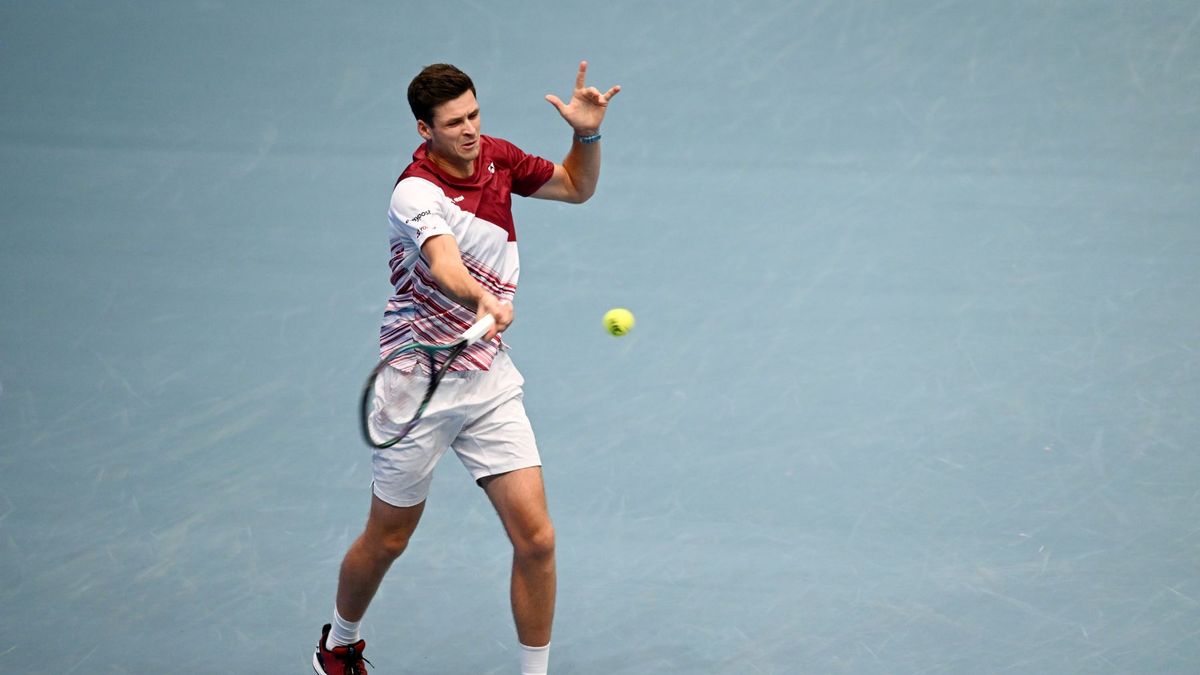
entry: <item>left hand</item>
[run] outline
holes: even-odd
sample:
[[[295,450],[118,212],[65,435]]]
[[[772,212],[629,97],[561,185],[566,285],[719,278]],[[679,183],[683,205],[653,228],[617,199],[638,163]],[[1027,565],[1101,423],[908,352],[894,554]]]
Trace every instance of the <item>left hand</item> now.
[[[562,100],[551,94],[545,97],[558,111],[563,118],[580,137],[598,134],[609,102],[621,89],[619,84],[602,93],[594,87],[587,87],[585,83],[587,62],[581,61],[573,92],[569,103],[564,104]]]

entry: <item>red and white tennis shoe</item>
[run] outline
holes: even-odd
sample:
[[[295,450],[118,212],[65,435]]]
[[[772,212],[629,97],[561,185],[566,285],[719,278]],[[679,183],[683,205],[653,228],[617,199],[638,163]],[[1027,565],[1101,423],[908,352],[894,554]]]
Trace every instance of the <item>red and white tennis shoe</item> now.
[[[313,657],[313,668],[318,675],[368,675],[366,665],[370,663],[363,658],[362,653],[365,647],[365,641],[361,640],[350,645],[336,647],[332,650],[326,649],[327,639],[331,629],[331,624],[327,624],[323,627],[320,640]]]

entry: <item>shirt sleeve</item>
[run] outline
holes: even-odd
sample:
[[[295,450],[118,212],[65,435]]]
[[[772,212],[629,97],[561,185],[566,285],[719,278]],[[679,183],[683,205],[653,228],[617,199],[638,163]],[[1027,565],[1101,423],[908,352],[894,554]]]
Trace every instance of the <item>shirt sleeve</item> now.
[[[444,193],[439,187],[428,181],[421,178],[410,177],[400,181],[393,192],[389,212],[393,238],[400,236],[415,243],[418,250],[429,237],[444,234],[454,235],[446,218]]]
[[[497,139],[511,169],[512,173],[512,192],[523,197],[528,197],[538,190],[552,177],[554,169],[554,163],[541,157],[527,153],[508,141]]]

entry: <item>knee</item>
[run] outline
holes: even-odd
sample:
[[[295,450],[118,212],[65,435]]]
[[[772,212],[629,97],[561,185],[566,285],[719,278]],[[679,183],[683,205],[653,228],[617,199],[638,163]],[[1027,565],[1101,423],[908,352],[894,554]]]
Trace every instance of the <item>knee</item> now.
[[[407,534],[395,533],[369,533],[364,533],[363,540],[364,546],[371,556],[378,561],[389,563],[399,557],[406,549],[410,538]]]
[[[379,540],[379,554],[391,560],[396,560],[404,550],[408,548],[408,538],[407,534],[387,534]]]
[[[520,537],[514,538],[514,555],[522,560],[541,561],[552,559],[555,551],[555,533],[552,523],[546,522],[545,524],[524,533]]]

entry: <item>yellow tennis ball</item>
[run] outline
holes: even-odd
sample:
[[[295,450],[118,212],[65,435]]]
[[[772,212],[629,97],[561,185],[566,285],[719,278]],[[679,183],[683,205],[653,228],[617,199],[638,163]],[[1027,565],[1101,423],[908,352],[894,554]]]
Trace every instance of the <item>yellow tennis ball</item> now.
[[[635,323],[635,319],[632,313],[628,309],[622,308],[614,308],[606,312],[603,318],[603,322],[606,329],[612,336],[622,336],[628,333],[633,327]]]

